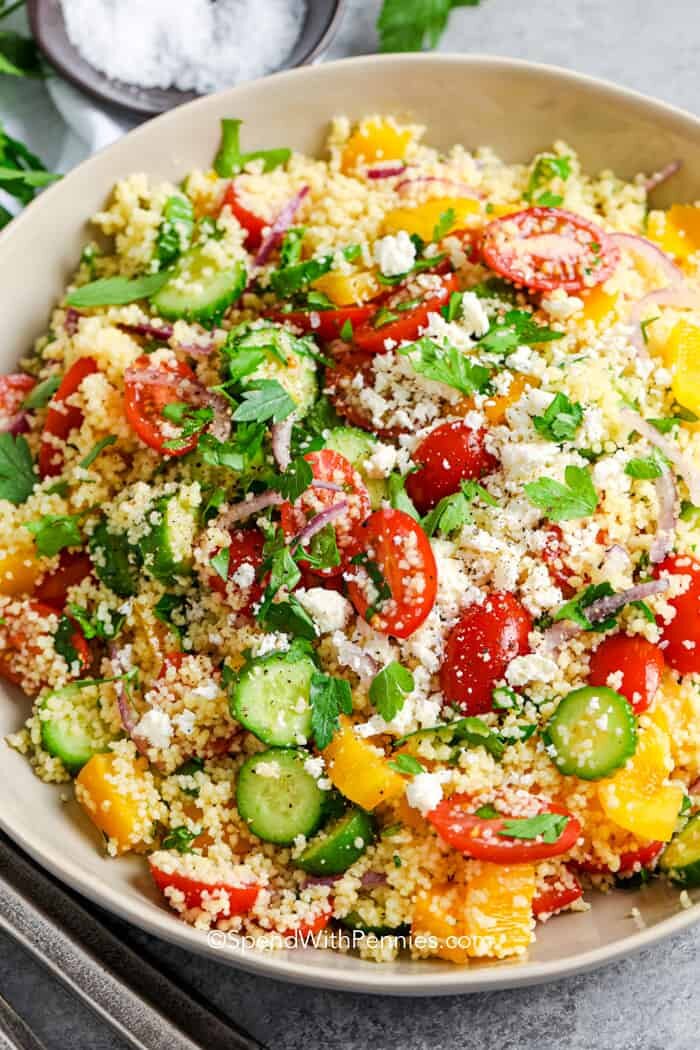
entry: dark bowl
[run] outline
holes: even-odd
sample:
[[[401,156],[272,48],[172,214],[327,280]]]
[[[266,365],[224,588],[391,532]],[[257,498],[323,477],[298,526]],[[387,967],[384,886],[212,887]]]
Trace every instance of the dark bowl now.
[[[170,89],[144,89],[116,80],[110,79],[87,63],[69,40],[63,16],[60,0],[27,0],[27,11],[32,33],[41,51],[52,66],[67,80],[95,99],[145,115],[153,115],[197,98],[197,93]],[[292,51],[280,69],[288,69],[312,63],[329,45],[339,25],[345,0],[307,0],[307,11],[302,30]]]

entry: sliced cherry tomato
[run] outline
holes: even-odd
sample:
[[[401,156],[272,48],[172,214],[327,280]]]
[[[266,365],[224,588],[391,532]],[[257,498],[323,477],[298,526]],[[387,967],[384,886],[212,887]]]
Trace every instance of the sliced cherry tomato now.
[[[286,536],[292,536],[301,532],[310,520],[341,502],[348,504],[341,515],[332,519],[341,562],[338,566],[316,569],[309,565],[304,566],[310,571],[322,576],[335,576],[342,573],[345,554],[354,543],[355,528],[369,516],[371,507],[369,494],[359,474],[345,457],[329,448],[309,453],[304,457],[311,466],[314,482],[299,498],[294,504],[286,503],[281,506],[281,523]]]
[[[260,601],[265,584],[257,577],[263,561],[264,536],[257,528],[230,530],[229,560],[227,582],[215,573],[208,577],[209,586],[223,597],[227,597],[228,587],[232,588],[241,601],[237,611],[248,614],[252,612],[253,606]]]
[[[263,230],[270,225],[269,221],[260,217],[245,207],[241,202],[234,182],[231,182],[227,188],[223,198],[221,207],[228,205],[235,218],[246,231],[245,245],[248,251],[254,252],[260,247],[263,237]]]
[[[45,621],[52,617],[57,623],[58,613],[55,608],[35,600],[30,600],[22,604],[20,611],[12,612],[5,609],[2,614],[3,624],[0,624],[0,676],[26,689],[26,667],[33,665],[41,658],[43,647],[36,642],[34,635],[44,636],[55,633],[55,628],[51,629]],[[77,654],[81,667],[81,671],[88,668],[91,662],[90,649],[80,628],[72,621],[74,628],[70,641]],[[41,688],[48,683],[41,683]]]
[[[125,377],[124,405],[127,420],[137,435],[145,444],[166,456],[179,457],[193,450],[197,446],[198,435],[194,434],[175,449],[165,448],[165,443],[177,437],[177,433],[173,431],[173,425],[163,418],[163,409],[169,404],[188,401],[188,385],[197,382],[192,370],[183,362],[155,367],[147,355],[142,355],[127,371]]]
[[[557,876],[548,876],[545,881],[547,888],[537,893],[532,903],[532,908],[534,916],[552,915],[566,908],[583,896],[583,890],[580,884],[573,876],[570,884],[563,883]]]
[[[31,376],[21,373],[6,375],[0,375],[0,433],[14,429],[18,422],[17,418],[24,400],[36,384],[36,380]]]
[[[439,803],[427,816],[444,841],[467,856],[481,860],[499,863],[525,863],[566,854],[574,845],[581,832],[581,824],[564,807],[554,804],[543,805],[538,812],[566,815],[568,819],[559,837],[553,843],[542,841],[542,837],[531,839],[523,839],[502,834],[506,822],[515,818],[506,815],[496,818],[485,818],[476,816],[473,811],[474,801],[467,795],[454,795]]]
[[[81,428],[84,418],[83,413],[78,407],[65,405],[66,400],[78,390],[86,377],[98,371],[97,363],[90,357],[82,357],[77,359],[64,376],[48,406],[38,458],[39,470],[42,477],[51,477],[60,474],[63,468],[64,456],[63,450],[55,442],[65,442],[70,432]]]
[[[376,313],[376,305],[360,305],[317,311],[294,311],[290,312],[274,311],[269,316],[278,323],[289,323],[318,338],[325,342],[330,342],[339,338],[342,329],[349,321],[354,331],[362,325],[372,316]]]
[[[542,550],[542,558],[548,570],[553,583],[560,589],[565,597],[569,598],[575,593],[575,589],[570,582],[573,572],[567,565],[565,559],[569,551],[568,545],[564,539],[562,530],[557,524],[551,524],[546,530],[545,544]]]
[[[93,569],[91,558],[86,552],[72,551],[65,549],[60,552],[58,566],[43,576],[34,590],[34,595],[38,601],[48,604],[59,610],[63,610],[66,604],[68,592],[70,588],[77,585],[90,575]]]
[[[479,715],[492,710],[492,693],[496,682],[503,678],[507,667],[512,659],[529,651],[528,637],[532,627],[532,618],[514,595],[507,592],[492,592],[481,605],[475,604],[467,608],[448,636],[439,678],[446,703],[457,705],[465,715]]]
[[[620,856],[620,865],[618,870],[615,874],[621,877],[628,877],[642,869],[651,867],[665,847],[665,843],[657,841],[652,841],[635,850],[623,852]],[[613,874],[608,866],[596,862],[590,859],[575,862],[576,868],[589,874]]]
[[[385,428],[377,427],[372,423],[371,415],[359,399],[359,389],[373,387],[375,382],[374,361],[375,356],[364,351],[352,350],[340,353],[334,359],[333,364],[326,369],[326,391],[335,411],[353,426],[369,431],[379,438],[388,439],[397,438],[402,432],[398,427]],[[360,375],[362,381],[358,386]]]
[[[170,668],[174,668],[176,671],[179,670],[185,657],[184,652],[173,650],[164,655],[163,662],[157,678],[161,680],[166,677]]]
[[[459,286],[457,276],[452,273],[442,277],[440,287],[426,294],[420,303],[408,309],[401,310],[402,303],[407,301],[407,291],[403,289],[387,299],[371,318],[354,331],[354,344],[359,348],[370,353],[382,353],[386,351],[385,342],[390,339],[394,344],[416,340],[423,329],[427,327],[429,315],[438,312],[448,301],[452,292],[457,291]],[[388,315],[384,311],[396,317],[377,327],[377,322]]]
[[[675,617],[667,624],[660,620],[661,636],[660,648],[667,664],[682,674],[696,673],[700,671],[700,561],[688,555],[671,555],[656,567],[655,575],[661,577],[667,574],[671,576],[684,575],[690,578],[689,585],[685,592],[677,597],[668,599],[668,603],[677,611]]]
[[[496,470],[499,465],[498,460],[485,449],[486,429],[475,430],[463,421],[441,424],[431,431],[418,445],[412,455],[419,468],[406,479],[407,492],[421,514],[427,513],[443,498],[457,492],[463,480],[480,478]]]
[[[612,687],[630,702],[636,714],[641,714],[650,706],[659,687],[665,666],[663,653],[658,647],[640,636],[630,637],[622,633],[606,637],[593,654],[590,663],[589,684],[600,686],[608,685],[608,678],[619,671],[622,675],[622,681]]]
[[[311,937],[319,933],[329,925],[333,912],[332,907],[327,910],[322,912],[310,922],[302,921],[298,926],[289,928],[280,934],[283,938],[290,937],[295,937],[301,942],[306,938]]]
[[[352,559],[356,567],[345,574],[349,596],[358,614],[366,619],[376,630],[400,638],[407,638],[423,623],[433,607],[437,591],[437,568],[429,539],[419,524],[408,514],[399,510],[389,509],[375,512],[356,531],[355,555]]]
[[[152,876],[158,888],[165,896],[166,890],[171,889],[183,894],[185,907],[189,909],[202,907],[205,893],[228,897],[228,915],[236,915],[248,913],[256,901],[260,888],[258,885],[230,886],[223,882],[207,883],[177,872],[164,872],[155,865],[153,861],[149,861]]]
[[[480,249],[483,260],[490,268],[518,286],[524,286],[532,290],[549,291],[556,289],[573,292],[599,284],[608,279],[618,265],[620,254],[616,244],[595,224],[573,213],[557,208],[533,207],[495,220],[485,227],[481,236]]]

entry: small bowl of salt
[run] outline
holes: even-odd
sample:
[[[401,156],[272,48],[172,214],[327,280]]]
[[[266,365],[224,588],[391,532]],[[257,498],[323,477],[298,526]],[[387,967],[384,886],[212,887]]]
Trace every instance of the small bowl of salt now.
[[[344,0],[176,0],[57,0],[28,0],[27,7],[32,33],[44,55],[60,74],[96,99],[150,116],[206,94],[277,71],[312,63],[327,48],[339,24]]]

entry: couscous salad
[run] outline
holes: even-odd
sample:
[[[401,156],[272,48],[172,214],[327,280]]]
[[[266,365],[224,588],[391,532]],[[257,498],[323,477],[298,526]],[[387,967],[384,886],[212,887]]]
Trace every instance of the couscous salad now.
[[[280,947],[304,939],[338,950],[338,931],[352,931],[360,954],[382,962],[404,950],[457,963],[525,954],[539,922],[563,910],[586,911],[589,891],[661,876],[677,883],[681,906],[700,879],[700,373],[700,206],[649,210],[648,192],[675,168],[625,182],[611,173],[585,174],[574,151],[561,141],[526,164],[505,164],[487,148],[437,150],[423,143],[423,129],[372,115],[356,125],[336,119],[322,160],[277,149],[245,153],[239,120],[226,120],[214,169],[189,173],[178,186],[138,174],[119,182],[46,333],[16,374],[0,377],[0,674],[34,701],[24,727],[9,739],[46,782],[66,782],[112,856],[141,852],[166,903],[190,924]]]

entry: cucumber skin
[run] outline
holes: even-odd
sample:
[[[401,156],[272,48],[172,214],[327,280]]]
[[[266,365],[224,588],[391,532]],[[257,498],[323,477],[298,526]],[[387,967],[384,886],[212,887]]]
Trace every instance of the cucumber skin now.
[[[99,564],[99,560],[93,560],[94,568],[99,579],[116,594],[120,597],[129,597],[137,594],[138,584],[138,566],[131,563],[134,556],[140,563],[140,555],[130,545],[123,535],[110,532],[107,527],[106,522],[103,520],[98,523],[90,539],[89,546],[91,552],[101,551],[104,559],[105,565]]]
[[[310,774],[302,767],[308,753],[294,748],[271,748],[266,751],[250,756],[240,768],[236,788],[236,802],[239,814],[253,834],[265,841],[284,846],[292,845],[298,835],[311,836],[318,828],[323,816],[323,794]],[[260,761],[269,762],[277,761],[282,767],[283,773],[285,766],[292,769],[296,780],[288,797],[292,797],[292,802],[284,801],[284,791],[280,811],[286,807],[287,813],[280,812],[280,819],[289,821],[289,811],[300,798],[300,786],[307,792],[308,814],[297,814],[296,822],[287,826],[285,832],[275,831],[270,826],[276,819],[275,815],[261,814],[256,804],[256,798],[262,785],[280,785],[280,779],[259,777],[254,772],[255,767]]]
[[[372,510],[380,510],[383,500],[387,499],[387,488],[384,479],[369,478],[365,475],[362,464],[363,460],[377,443],[377,439],[372,435],[352,427],[337,427],[331,430],[326,440],[325,447],[337,452],[345,457],[359,473],[368,491]]]
[[[238,300],[245,289],[247,281],[247,272],[242,262],[235,262],[228,268],[217,273],[211,280],[211,288],[220,285],[220,289],[200,296],[201,301],[200,305],[193,304],[187,293],[173,286],[173,282],[199,257],[202,248],[197,246],[188,251],[180,260],[171,279],[156,293],[150,299],[151,305],[158,315],[167,320],[182,320],[213,324],[217,322],[228,307]]]
[[[690,888],[700,887],[700,851],[697,859],[681,866],[676,866],[672,863],[673,849],[677,847],[678,841],[683,839],[688,831],[697,827],[700,840],[700,813],[694,815],[676,836],[669,843],[661,856],[659,863],[659,869],[672,881]],[[669,853],[671,853],[671,858],[669,861]]]
[[[409,936],[411,931],[410,924],[403,924],[397,927],[379,926],[371,926],[364,923],[359,915],[356,911],[352,911],[337,920],[343,926],[348,929],[355,930],[367,935],[373,935],[377,937],[400,936]]]
[[[41,720],[41,739],[43,748],[50,754],[60,760],[69,772],[75,776],[82,768],[95,754],[102,752],[106,749],[95,747],[87,734],[75,735],[65,734],[59,717]],[[45,707],[52,696],[72,696],[76,691],[74,687],[69,686],[63,689],[54,691],[45,698],[41,706]]]
[[[245,667],[238,677],[230,696],[230,710],[233,717],[262,742],[275,747],[295,747],[298,743],[295,735],[302,734],[307,740],[311,734],[311,707],[309,702],[306,712],[300,713],[293,732],[286,733],[277,722],[269,727],[262,724],[251,714],[250,705],[246,706],[246,694],[248,687],[252,690],[261,689],[269,690],[269,685],[265,684],[265,668],[283,664],[290,669],[302,667],[308,671],[309,695],[311,678],[316,669],[312,660],[306,657],[292,662],[284,658],[288,655],[274,652],[253,660]],[[261,667],[264,673],[255,675]]]
[[[628,701],[619,694],[606,687],[596,687],[584,686],[567,694],[563,699],[541,735],[546,748],[553,763],[563,775],[574,775],[583,780],[593,781],[603,779],[619,769],[636,751],[637,739],[636,719],[632,708]],[[611,694],[625,706],[619,709],[625,712],[629,737],[627,748],[620,750],[613,765],[608,764],[593,770],[587,769],[567,759],[562,760],[557,747],[552,738],[551,731],[563,707],[570,701],[570,707],[583,692]],[[553,749],[557,755],[551,754]]]
[[[307,847],[295,863],[307,873],[318,876],[341,874],[354,864],[376,837],[375,824],[372,816],[357,806],[325,828]],[[355,841],[359,836],[363,841],[362,847],[355,846]]]

